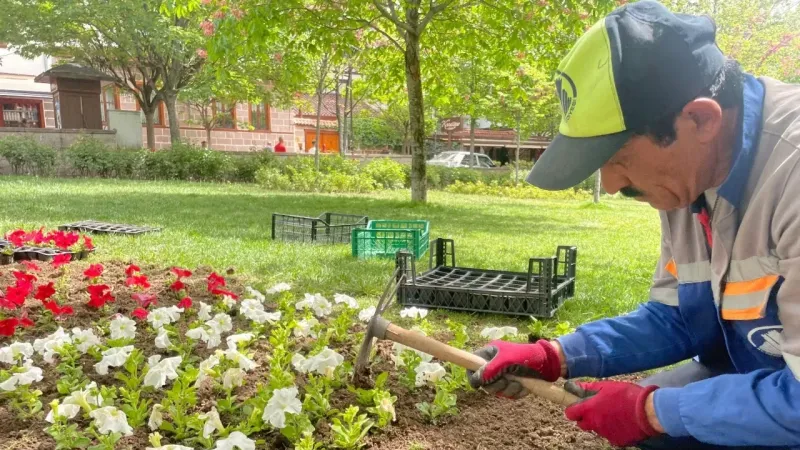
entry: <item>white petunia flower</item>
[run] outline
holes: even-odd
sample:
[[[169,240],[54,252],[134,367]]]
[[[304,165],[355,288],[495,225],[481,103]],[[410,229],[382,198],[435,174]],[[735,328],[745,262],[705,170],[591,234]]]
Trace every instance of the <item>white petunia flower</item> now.
[[[199,372],[198,377],[195,383],[197,385],[207,378],[208,376],[212,374],[212,369],[216,366],[220,364],[220,359],[218,355],[213,354],[199,364]]]
[[[259,366],[253,361],[243,354],[239,352],[234,348],[230,348],[224,351],[225,357],[229,360],[235,363],[242,369],[247,372]]]
[[[158,354],[153,354],[155,355],[150,356],[147,361],[147,365],[148,367],[152,367],[159,363],[160,360],[161,362],[162,356]]]
[[[173,323],[180,319],[180,314],[184,310],[175,306],[170,307],[164,307],[155,309],[150,312],[147,317],[147,320],[155,330],[159,329],[165,325]]]
[[[291,286],[287,283],[278,283],[272,287],[267,290],[267,294],[273,295],[282,292],[287,291],[291,289]]]
[[[158,362],[154,365],[150,367],[144,378],[144,385],[159,389],[164,386],[168,380],[175,380],[178,376],[177,370],[182,361],[182,356],[175,356],[177,357],[166,358]]]
[[[60,326],[55,332],[45,338],[37,339],[34,342],[33,347],[36,352],[41,355],[46,362],[51,364],[55,362],[53,358],[60,350],[63,345],[72,343],[72,339],[70,335],[63,330]]]
[[[203,302],[198,302],[199,306],[198,313],[198,319],[203,320],[208,320],[212,319],[210,314],[212,310],[211,306]]]
[[[240,334],[231,335],[226,338],[226,341],[229,349],[236,349],[239,342],[248,342],[253,339],[254,335],[251,333],[242,333]]]
[[[358,303],[355,298],[346,295],[338,293],[334,295],[334,302],[337,304],[344,303],[348,307],[354,309],[358,308]]]
[[[306,293],[304,300],[297,302],[295,306],[297,310],[312,309],[317,317],[326,317],[332,312],[332,306],[330,302],[318,293],[313,295]]]
[[[292,366],[300,373],[306,373],[309,371],[308,364],[308,359],[299,353],[295,353],[291,361]]]
[[[243,315],[247,315],[248,312],[255,311],[264,311],[264,305],[257,300],[253,299],[243,299],[240,304],[239,310]]]
[[[245,288],[245,290],[249,295],[260,302],[264,302],[266,299],[264,295],[262,294],[257,290],[249,286]]]
[[[223,387],[227,390],[229,390],[242,385],[244,381],[244,377],[245,373],[243,369],[239,368],[229,368],[224,372],[223,377]]]
[[[480,334],[483,337],[488,339],[493,340],[501,339],[506,336],[516,336],[518,332],[517,327],[505,326],[503,327],[487,327],[482,330]]]
[[[423,386],[428,383],[434,383],[446,375],[446,371],[443,366],[437,363],[422,362],[415,368],[416,375],[416,379],[415,383],[417,387]]]
[[[31,361],[28,361],[23,367],[23,371],[13,373],[9,379],[0,384],[0,390],[7,391],[14,391],[19,386],[24,386],[43,380],[42,369],[37,367],[33,366]]]
[[[64,399],[62,406],[67,405],[75,405],[83,408],[86,413],[91,411],[93,406],[98,406],[102,405],[104,401],[97,388],[96,382],[92,382],[81,390],[73,391],[69,396]],[[93,391],[97,391],[97,394],[93,394]]]
[[[369,322],[373,316],[374,316],[376,311],[376,307],[372,306],[371,306],[360,311],[358,315],[359,320],[363,321],[364,322]]]
[[[119,347],[112,347],[102,352],[103,359],[94,365],[96,372],[101,375],[108,375],[108,367],[119,367],[125,364],[131,353],[134,349],[134,346],[130,345],[129,346]]]
[[[82,330],[77,327],[72,329],[72,343],[81,353],[85,354],[93,347],[101,344],[100,339],[95,335],[91,329]]]
[[[425,318],[428,314],[429,311],[427,309],[414,307],[408,307],[400,310],[400,316],[404,318]]]
[[[344,356],[325,346],[322,351],[306,360],[305,364],[308,372],[315,372],[329,378],[333,376],[336,368],[344,361]]]
[[[309,336],[313,338],[317,338],[317,333],[312,329],[319,324],[318,320],[313,318],[308,319],[304,319],[298,322],[297,322],[296,326],[293,331],[293,335],[296,337],[305,337]]]
[[[160,404],[154,404],[150,415],[148,421],[148,426],[152,432],[159,429],[163,421],[163,416],[162,412],[163,406]]]
[[[239,431],[236,431],[232,433],[225,439],[217,441],[214,450],[255,450],[255,442]]]
[[[170,342],[169,337],[168,331],[164,328],[159,328],[157,336],[155,339],[155,344],[156,348],[163,349],[167,349],[172,346],[171,340]]]
[[[110,321],[110,331],[111,339],[134,339],[136,332],[136,323],[131,319],[121,315]],[[148,317],[153,313],[151,312]]]
[[[302,410],[302,404],[298,397],[298,388],[293,386],[288,388],[278,389],[273,392],[273,395],[268,402],[262,415],[262,419],[266,422],[270,423],[273,427],[280,429],[285,427],[286,413],[296,414],[300,414]]]
[[[115,432],[121,433],[126,436],[132,435],[133,431],[127,421],[127,417],[123,411],[111,406],[106,406],[92,411],[88,414],[94,419],[93,423],[99,433],[103,434],[107,434]]]
[[[20,358],[25,359],[30,359],[35,351],[33,347],[30,343],[22,342],[15,342],[7,346],[0,348],[0,362],[11,364],[16,364]]]
[[[222,301],[225,306],[229,309],[233,308],[237,303],[237,301],[231,297],[227,295],[224,295]]]
[[[198,415],[199,419],[204,421],[204,425],[202,434],[205,439],[207,439],[210,437],[214,430],[221,432],[225,429],[221,421],[218,412],[215,407],[211,407],[213,408],[207,413]]]
[[[231,317],[224,313],[218,313],[210,320],[205,322],[205,324],[216,332],[216,334],[222,334],[220,333],[231,331],[233,327]]]
[[[186,332],[186,336],[190,338],[203,341],[209,349],[217,347],[221,342],[221,335],[216,329],[209,327],[207,328],[203,326],[191,329]]]
[[[60,417],[65,418],[68,420],[74,418],[78,413],[80,411],[80,407],[78,405],[70,404],[65,404],[63,405],[57,405],[55,409],[51,409],[45,419],[49,423],[54,423],[56,418]]]

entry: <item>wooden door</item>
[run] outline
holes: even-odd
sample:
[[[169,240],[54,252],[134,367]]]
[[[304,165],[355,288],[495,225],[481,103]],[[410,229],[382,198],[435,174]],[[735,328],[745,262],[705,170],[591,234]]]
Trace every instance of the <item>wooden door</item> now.
[[[339,153],[339,140],[338,131],[322,130],[320,137],[321,144],[320,149],[321,152],[330,153]],[[313,147],[313,142],[316,137],[316,131],[313,129],[305,129],[305,139],[304,152]]]

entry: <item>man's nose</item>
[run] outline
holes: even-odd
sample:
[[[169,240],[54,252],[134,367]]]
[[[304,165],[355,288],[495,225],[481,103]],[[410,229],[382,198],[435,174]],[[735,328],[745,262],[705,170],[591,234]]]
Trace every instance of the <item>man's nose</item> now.
[[[600,168],[601,183],[604,189],[607,193],[612,195],[616,193],[621,189],[629,185],[631,181],[616,170],[606,167]]]

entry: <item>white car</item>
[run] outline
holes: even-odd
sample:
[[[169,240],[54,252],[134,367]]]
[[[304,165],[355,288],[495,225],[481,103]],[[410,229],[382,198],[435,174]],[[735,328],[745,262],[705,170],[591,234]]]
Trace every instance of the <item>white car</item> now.
[[[472,165],[470,165],[470,152],[464,151],[446,151],[438,154],[426,162],[428,165],[441,166],[455,168],[467,168],[472,167],[477,168],[492,168],[497,167],[487,155],[479,153],[474,153],[473,157],[475,158]]]

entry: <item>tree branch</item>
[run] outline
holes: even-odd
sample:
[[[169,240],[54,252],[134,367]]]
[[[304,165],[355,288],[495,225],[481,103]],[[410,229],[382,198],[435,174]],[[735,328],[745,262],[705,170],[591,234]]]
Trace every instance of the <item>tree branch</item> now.
[[[396,14],[392,0],[388,0],[388,8],[380,3],[376,0],[373,0],[373,4],[383,16],[387,18],[395,24],[399,31],[403,32],[414,33],[415,31],[406,23],[401,21]]]
[[[417,33],[421,34],[433,18],[435,16],[440,13],[446,9],[456,1],[454,0],[443,0],[437,4],[432,5],[417,27],[418,29]]]

